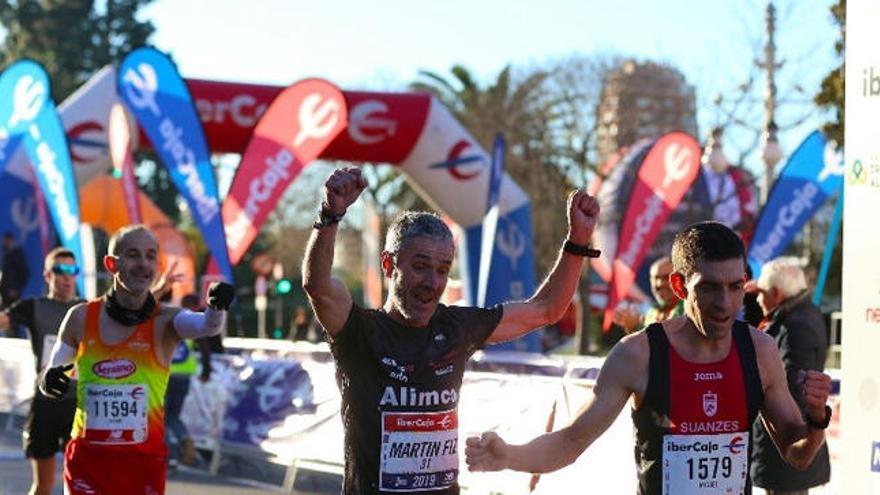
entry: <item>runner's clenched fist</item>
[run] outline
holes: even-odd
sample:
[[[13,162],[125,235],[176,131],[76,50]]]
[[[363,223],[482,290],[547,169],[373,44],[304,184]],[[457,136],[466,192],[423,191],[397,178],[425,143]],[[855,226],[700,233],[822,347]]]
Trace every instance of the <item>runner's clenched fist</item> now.
[[[344,215],[348,207],[356,201],[360,194],[367,187],[367,182],[360,169],[353,167],[348,167],[335,170],[326,181],[324,185],[324,200],[322,204],[322,209],[327,213],[334,216],[340,216]]]
[[[600,209],[598,201],[583,190],[578,189],[572,192],[568,199],[568,218],[569,234],[568,238],[573,242],[584,245],[589,244],[592,233],[597,223]]]

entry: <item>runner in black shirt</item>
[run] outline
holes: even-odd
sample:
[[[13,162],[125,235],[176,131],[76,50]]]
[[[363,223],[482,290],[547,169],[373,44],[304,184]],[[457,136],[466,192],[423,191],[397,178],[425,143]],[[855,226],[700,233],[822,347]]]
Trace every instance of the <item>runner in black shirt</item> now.
[[[599,210],[596,200],[582,191],[574,191],[567,202],[568,238],[551,273],[530,300],[503,304],[489,309],[444,306],[439,304],[455,254],[451,231],[435,213],[405,212],[390,225],[381,259],[383,275],[388,279],[389,295],[382,309],[368,310],[355,305],[344,283],[330,277],[338,221],[367,185],[358,168],[336,170],[326,181],[324,202],[307,247],[303,267],[303,282],[316,316],[323,327],[337,363],[337,381],[342,393],[342,416],[345,433],[345,494],[412,492],[446,494],[458,494],[458,425],[457,408],[465,361],[485,343],[515,339],[540,326],[558,321],[571,301],[580,276],[584,256],[598,254],[587,247]]]
[[[69,249],[59,247],[49,252],[44,261],[44,277],[48,287],[48,295],[20,300],[4,312],[0,312],[0,330],[20,325],[28,328],[38,376],[53,346],[61,323],[69,308],[82,301],[76,297],[76,277],[79,272],[74,255]],[[69,438],[76,404],[75,386],[70,387],[65,397],[57,401],[43,396],[36,387],[23,432],[23,443],[26,456],[31,459],[33,480],[29,495],[50,495],[54,483],[55,463],[55,453],[64,447]]]

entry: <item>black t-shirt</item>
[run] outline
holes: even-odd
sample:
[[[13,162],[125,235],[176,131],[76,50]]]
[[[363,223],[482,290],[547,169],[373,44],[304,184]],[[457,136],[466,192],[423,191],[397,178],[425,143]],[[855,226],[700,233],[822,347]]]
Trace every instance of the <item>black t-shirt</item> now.
[[[64,317],[69,309],[82,301],[77,299],[69,302],[63,302],[42,296],[38,298],[30,298],[18,301],[7,310],[11,326],[21,325],[27,328],[30,337],[35,360],[37,373],[42,369],[44,350],[47,336],[57,336]],[[49,352],[51,348],[45,348],[45,353]],[[50,338],[48,342],[54,342],[54,338]]]
[[[345,434],[345,479],[343,489],[344,494],[414,492],[436,494],[458,494],[458,430],[457,407],[465,364],[472,354],[483,345],[499,323],[503,311],[500,305],[490,309],[440,305],[427,326],[420,328],[408,327],[396,322],[381,310],[367,310],[353,304],[347,322],[331,344],[337,368],[336,379],[342,395],[342,417]]]

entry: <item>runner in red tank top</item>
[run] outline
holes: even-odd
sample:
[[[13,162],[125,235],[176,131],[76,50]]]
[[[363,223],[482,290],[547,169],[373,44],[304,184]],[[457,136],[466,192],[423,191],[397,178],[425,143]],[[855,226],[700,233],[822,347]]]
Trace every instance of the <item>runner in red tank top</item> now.
[[[554,471],[571,463],[610,426],[628,400],[633,399],[633,418],[636,434],[640,494],[700,495],[722,493],[751,493],[748,471],[749,428],[759,410],[786,461],[797,467],[808,465],[822,444],[831,411],[826,405],[831,379],[823,373],[808,371],[804,384],[808,407],[807,424],[790,394],[781,361],[773,339],[733,319],[742,303],[745,274],[744,244],[732,230],[717,222],[701,222],[687,227],[677,235],[671,252],[674,270],[669,279],[675,295],[684,301],[685,314],[624,338],[607,357],[594,388],[594,395],[570,426],[539,437],[523,445],[509,445],[492,431],[466,441],[466,460],[471,470],[486,471],[509,469],[535,473]]]

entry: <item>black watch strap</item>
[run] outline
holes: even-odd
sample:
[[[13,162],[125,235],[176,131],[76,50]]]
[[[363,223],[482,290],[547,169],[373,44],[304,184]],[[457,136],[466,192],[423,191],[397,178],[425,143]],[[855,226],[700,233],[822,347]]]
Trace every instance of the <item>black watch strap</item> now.
[[[590,247],[586,245],[577,244],[569,240],[566,240],[563,246],[563,251],[572,254],[584,257],[597,258],[601,255],[601,251]]]
[[[832,410],[830,406],[826,405],[825,408],[825,417],[821,422],[817,422],[812,419],[808,413],[806,416],[806,422],[809,427],[816,429],[826,429],[830,423],[832,415]]]
[[[321,228],[336,224],[345,216],[345,212],[337,215],[331,213],[323,207],[319,211],[318,220],[315,221],[312,226],[315,229],[321,229]]]

